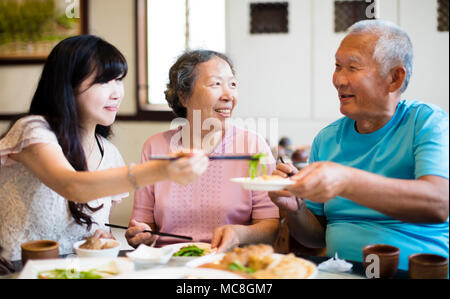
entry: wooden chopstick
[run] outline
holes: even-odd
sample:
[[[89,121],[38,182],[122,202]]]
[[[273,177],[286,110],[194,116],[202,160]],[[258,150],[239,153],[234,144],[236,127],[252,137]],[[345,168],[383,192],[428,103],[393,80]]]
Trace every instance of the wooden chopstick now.
[[[248,155],[234,156],[230,155],[232,156],[209,156],[208,158],[211,160],[259,160],[258,158],[254,158],[252,155]]]
[[[165,155],[152,155],[147,159],[150,160],[165,160],[172,161],[177,160],[181,158],[181,156],[176,157]]]
[[[147,232],[156,235],[165,236],[170,237],[184,239],[191,240],[191,241],[193,240],[192,237],[172,234],[160,232],[148,230],[144,230],[143,232]],[[128,227],[111,224],[105,223],[105,227],[106,226],[114,228],[124,229],[127,230],[128,228]]]
[[[237,156],[208,156],[209,160],[258,160],[258,158],[255,158],[251,155],[239,155],[241,156],[235,155]],[[173,161],[182,158],[181,156],[175,157],[164,155],[152,155],[147,159],[150,160],[164,160]]]

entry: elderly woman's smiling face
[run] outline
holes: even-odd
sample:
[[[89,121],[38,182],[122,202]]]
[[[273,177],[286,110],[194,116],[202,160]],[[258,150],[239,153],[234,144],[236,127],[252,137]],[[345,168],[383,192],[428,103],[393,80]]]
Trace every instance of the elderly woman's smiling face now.
[[[237,92],[237,82],[230,66],[226,61],[218,57],[214,57],[208,61],[198,64],[195,69],[197,76],[191,96],[184,101],[184,105],[187,109],[187,119],[192,122],[194,115],[194,111],[200,111],[202,122],[209,118],[214,118],[219,120],[223,123],[226,119],[231,118],[232,114],[237,102],[238,93]]]

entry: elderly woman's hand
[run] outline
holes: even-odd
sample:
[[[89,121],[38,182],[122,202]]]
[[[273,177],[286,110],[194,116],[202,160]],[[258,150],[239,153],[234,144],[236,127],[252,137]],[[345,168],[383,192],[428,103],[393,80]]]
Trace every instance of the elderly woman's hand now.
[[[211,248],[217,248],[217,252],[220,253],[228,251],[240,245],[239,234],[240,225],[226,225],[217,228],[214,230],[211,242]]]
[[[129,245],[135,248],[140,244],[151,245],[158,239],[158,236],[152,234],[144,231],[148,230],[150,231],[152,230],[150,226],[148,224],[141,222],[135,221],[137,220],[131,219],[129,227],[125,234],[125,236]]]
[[[350,168],[331,162],[318,162],[312,164],[298,172],[292,179],[296,180],[296,183],[285,188],[289,192],[298,197],[305,198],[313,202],[324,203],[342,194],[351,180]]]
[[[177,183],[182,185],[186,185],[194,181],[204,173],[208,167],[209,159],[205,156],[203,152],[198,152],[193,154],[190,158],[185,157],[174,161],[168,164],[167,169],[169,179]]]

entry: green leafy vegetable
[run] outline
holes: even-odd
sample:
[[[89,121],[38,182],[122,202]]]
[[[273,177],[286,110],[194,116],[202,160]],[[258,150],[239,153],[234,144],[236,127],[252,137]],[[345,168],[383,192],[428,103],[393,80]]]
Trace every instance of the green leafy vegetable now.
[[[255,272],[256,272],[256,270],[252,268],[243,266],[239,261],[234,261],[233,263],[229,264],[228,269],[232,271],[238,271],[246,273],[251,274]]]
[[[175,256],[201,256],[205,255],[206,251],[205,249],[201,249],[195,245],[189,245],[191,246],[187,246],[183,247],[178,251],[173,255]]]
[[[56,269],[52,270],[44,271],[38,273],[38,278],[41,279],[100,279],[104,277],[101,274],[97,273],[95,269],[94,270],[82,271],[78,271],[74,269]]]
[[[262,153],[258,153],[260,154],[253,155],[252,159],[249,163],[249,176],[253,179],[258,175],[258,171],[260,164],[262,169],[263,175],[266,175],[267,169],[265,164],[260,161],[265,157],[267,157],[267,154]]]

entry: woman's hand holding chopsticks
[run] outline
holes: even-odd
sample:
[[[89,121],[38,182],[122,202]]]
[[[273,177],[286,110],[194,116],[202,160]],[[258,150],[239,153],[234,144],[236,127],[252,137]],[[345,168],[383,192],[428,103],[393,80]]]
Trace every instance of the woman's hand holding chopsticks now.
[[[146,223],[135,221],[137,220],[132,219],[128,228],[125,234],[125,236],[129,245],[135,248],[140,244],[144,244],[150,246],[157,240],[159,236],[144,231],[152,231],[151,227]]]
[[[207,168],[209,160],[204,154],[203,152],[197,152],[192,155],[192,157],[183,157],[177,160],[172,161],[167,167],[168,178],[173,181],[177,183],[182,185],[186,185],[195,180],[205,172]]]

